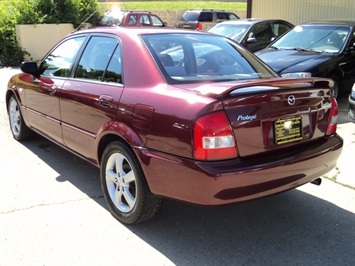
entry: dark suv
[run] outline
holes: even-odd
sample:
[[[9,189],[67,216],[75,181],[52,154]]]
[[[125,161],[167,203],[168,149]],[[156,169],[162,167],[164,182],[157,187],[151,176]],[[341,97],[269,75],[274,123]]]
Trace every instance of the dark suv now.
[[[231,20],[240,19],[237,15],[232,12],[227,11],[223,10],[214,10],[203,9],[199,10],[190,10],[185,12],[181,18],[177,26],[179,28],[198,30],[206,31],[207,30],[216,24],[227,20]]]

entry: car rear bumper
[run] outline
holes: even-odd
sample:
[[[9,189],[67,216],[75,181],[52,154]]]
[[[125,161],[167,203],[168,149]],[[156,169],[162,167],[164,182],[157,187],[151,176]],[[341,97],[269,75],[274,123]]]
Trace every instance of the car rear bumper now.
[[[220,205],[244,201],[262,197],[291,189],[309,182],[328,172],[336,166],[336,162],[342,151],[343,141],[339,135],[333,135],[294,149],[290,149],[278,154],[270,154],[262,156],[217,162],[202,162],[174,157],[144,149],[136,149],[149,185],[152,192],[157,195],[202,205]]]

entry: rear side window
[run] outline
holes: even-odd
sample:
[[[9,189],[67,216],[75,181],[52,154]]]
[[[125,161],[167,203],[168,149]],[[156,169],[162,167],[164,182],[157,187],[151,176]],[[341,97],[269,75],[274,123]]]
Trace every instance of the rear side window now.
[[[185,12],[181,19],[181,21],[198,21],[199,17],[199,13],[197,12],[196,12],[189,11]]]
[[[116,82],[121,83],[121,62],[120,58],[119,49],[117,51],[118,42],[115,38],[100,36],[93,36],[89,41],[80,59],[75,75],[76,78],[88,79],[101,81]]]
[[[120,46],[119,44],[116,48],[114,53],[110,61],[107,69],[103,79],[104,82],[108,82],[119,83],[123,84],[122,73],[122,68],[121,51]]]
[[[128,20],[127,25],[132,26],[136,25],[138,20],[137,15],[130,15],[128,18]]]
[[[199,21],[202,22],[212,22],[213,20],[213,13],[211,12],[201,12],[200,14]]]

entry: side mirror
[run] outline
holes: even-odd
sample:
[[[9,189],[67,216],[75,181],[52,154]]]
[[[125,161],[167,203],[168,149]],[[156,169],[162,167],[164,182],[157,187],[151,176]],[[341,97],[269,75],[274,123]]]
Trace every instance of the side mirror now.
[[[30,61],[28,62],[23,62],[20,69],[25,73],[33,75],[35,78],[39,79],[40,77],[40,75],[37,63],[35,62]]]
[[[246,43],[248,44],[257,43],[257,39],[253,37],[251,37],[247,39]]]
[[[163,22],[163,27],[166,27],[167,26],[167,22]]]

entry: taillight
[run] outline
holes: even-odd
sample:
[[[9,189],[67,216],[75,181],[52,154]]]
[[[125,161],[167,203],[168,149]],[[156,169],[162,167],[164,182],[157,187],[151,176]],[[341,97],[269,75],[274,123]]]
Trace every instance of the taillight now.
[[[219,111],[217,112],[208,114],[197,119],[194,125],[194,158],[201,160],[217,160],[228,159],[237,157],[237,150],[233,133],[228,119],[224,111]]]
[[[333,96],[331,100],[332,102],[332,106],[330,111],[330,115],[328,120],[328,124],[326,132],[326,135],[331,135],[335,133],[336,133],[337,124],[338,110],[338,105],[336,100]]]
[[[202,24],[201,23],[197,23],[196,25],[196,29],[199,30],[203,31],[202,30]]]

